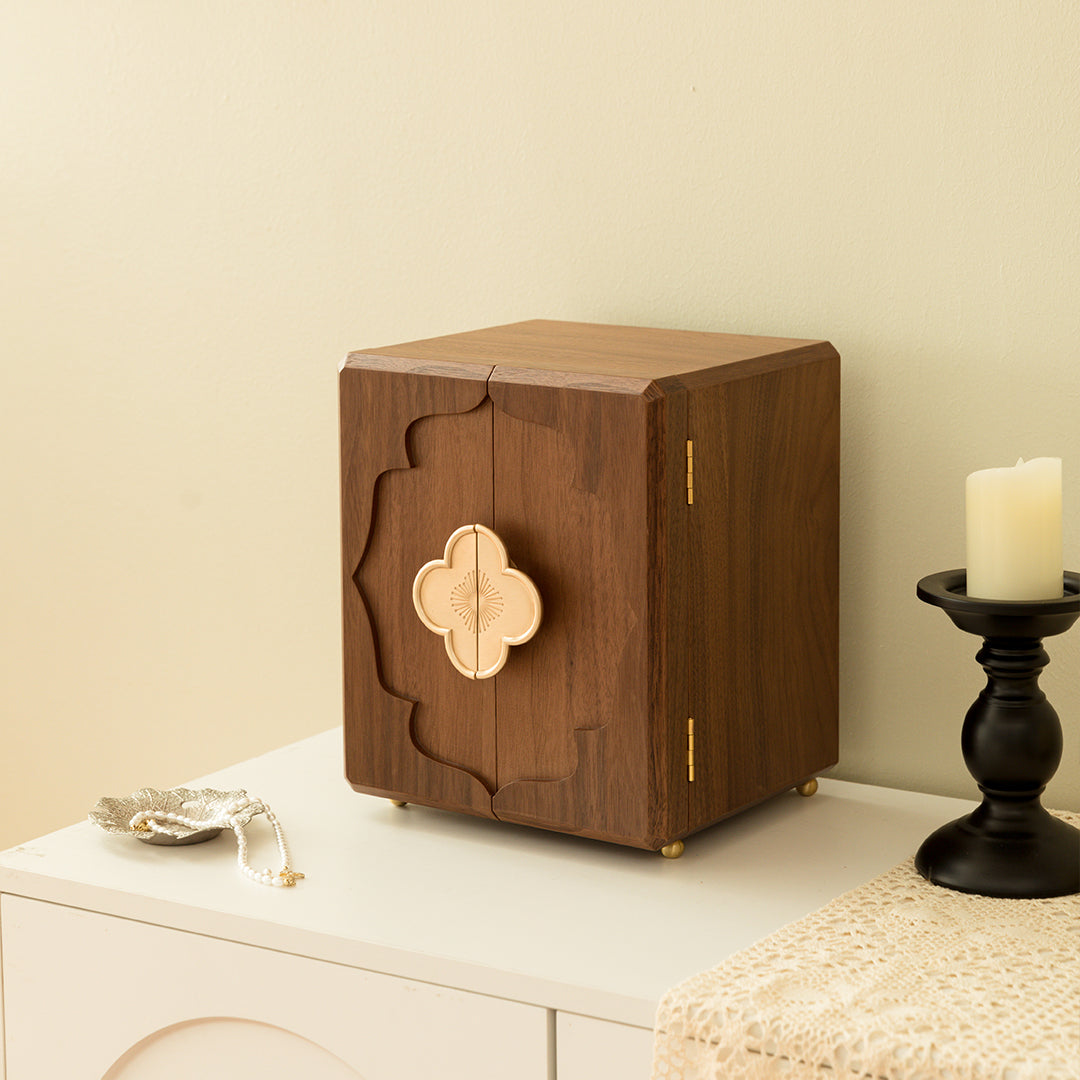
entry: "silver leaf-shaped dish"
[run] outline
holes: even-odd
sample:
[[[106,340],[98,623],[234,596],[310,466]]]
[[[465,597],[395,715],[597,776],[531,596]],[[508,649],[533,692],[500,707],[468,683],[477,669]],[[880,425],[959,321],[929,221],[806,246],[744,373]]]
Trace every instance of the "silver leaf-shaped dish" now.
[[[131,835],[148,844],[177,846],[202,842],[217,836],[228,823],[242,827],[265,808],[256,800],[249,800],[245,790],[227,791],[177,788],[164,791],[144,787],[125,797],[102,797],[89,814],[89,821],[110,833]],[[155,819],[159,831],[140,830],[132,825],[133,819],[142,812],[180,815],[196,825]]]

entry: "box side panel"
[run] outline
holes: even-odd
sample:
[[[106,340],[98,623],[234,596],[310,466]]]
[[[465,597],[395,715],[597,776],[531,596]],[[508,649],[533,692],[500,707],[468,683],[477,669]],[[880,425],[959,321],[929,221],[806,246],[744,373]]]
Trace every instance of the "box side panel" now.
[[[695,390],[690,396],[690,436],[694,442],[694,502],[690,509],[689,542],[693,581],[690,590],[691,707],[695,718],[695,781],[690,787],[690,828],[698,828],[795,784],[836,762],[838,750],[838,541],[839,465],[839,359],[828,345],[788,367]]]
[[[485,402],[487,368],[478,368],[478,378],[345,366],[340,380],[341,438],[345,752],[347,777],[356,789],[490,816],[490,790],[494,780],[494,690],[489,684],[465,678],[452,667],[441,638],[422,625],[412,605],[412,580],[423,564],[443,556],[446,540],[461,524],[491,523],[491,405]]]
[[[687,395],[677,380],[664,380],[660,392],[649,402],[647,413],[648,460],[650,475],[648,486],[650,688],[649,799],[650,832],[656,848],[684,835],[688,829],[688,757],[687,720],[689,713],[688,597],[687,526],[689,510],[687,491]]]
[[[534,579],[544,601],[544,621],[533,640],[514,649],[506,667],[495,677],[498,726],[498,787],[493,804],[499,818],[648,847],[648,771],[650,702],[648,561],[649,541],[647,402],[642,394],[610,392],[500,380],[497,367],[488,387],[495,409],[495,527],[517,565]]]

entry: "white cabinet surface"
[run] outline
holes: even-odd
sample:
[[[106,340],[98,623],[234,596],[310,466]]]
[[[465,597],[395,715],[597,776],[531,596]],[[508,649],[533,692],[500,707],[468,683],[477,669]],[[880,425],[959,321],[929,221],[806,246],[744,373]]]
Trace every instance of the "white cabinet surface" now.
[[[0,913],[4,928],[4,998],[11,1034],[6,1050],[9,1075],[27,1080],[166,1080],[175,1077],[307,1076],[310,1080],[427,1080],[435,1076],[497,1080],[514,1075],[526,1080],[548,1080],[548,1015],[544,1009],[40,901],[5,895]]]
[[[151,846],[80,823],[0,854],[0,961],[3,977],[2,1027],[8,1080],[167,1080],[194,1075],[408,1080],[412,1077],[642,1080],[650,1074],[650,1030],[663,992],[910,856],[929,831],[971,809],[967,802],[823,779],[816,796],[781,795],[690,839],[677,861],[638,850],[416,806],[402,808],[352,791],[343,779],[339,728],[192,782],[187,787],[241,788],[269,803],[282,822],[303,881],[289,890],[256,885],[237,872],[235,839],[227,831],[208,843],[176,848]],[[247,828],[253,866],[275,862],[273,835],[264,817],[256,817]]]

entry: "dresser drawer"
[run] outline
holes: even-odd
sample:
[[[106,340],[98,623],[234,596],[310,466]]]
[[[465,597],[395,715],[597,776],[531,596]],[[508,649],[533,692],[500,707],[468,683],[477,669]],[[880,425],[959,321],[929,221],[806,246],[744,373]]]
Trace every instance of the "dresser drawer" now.
[[[548,1021],[545,1009],[6,894],[0,899],[3,981],[7,1044],[7,1080],[187,1080],[192,1076],[304,1076],[306,1080],[426,1080],[440,1078],[548,1080]]]
[[[649,1080],[651,1073],[653,1031],[649,1029],[559,1011],[557,1018],[557,1080],[598,1080],[607,1076],[617,1080]]]

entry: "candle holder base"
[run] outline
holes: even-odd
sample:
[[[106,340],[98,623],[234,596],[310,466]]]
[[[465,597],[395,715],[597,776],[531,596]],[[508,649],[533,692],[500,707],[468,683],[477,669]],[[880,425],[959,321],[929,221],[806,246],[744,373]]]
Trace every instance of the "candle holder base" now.
[[[1044,601],[996,601],[966,596],[966,570],[953,570],[922,578],[916,591],[921,600],[942,608],[959,628],[985,639],[976,657],[988,675],[987,685],[965,716],[961,739],[965,762],[983,794],[983,803],[971,814],[943,826],[926,839],[916,855],[915,866],[927,880],[955,890],[994,897],[1031,898],[1067,895],[1080,892],[1080,831],[1047,813],[1039,798],[1061,761],[1062,737],[1059,717],[1038,686],[1038,676],[1050,659],[1042,647],[1042,638],[1064,632],[1080,617],[1080,574],[1064,573],[1064,596]]]
[[[987,799],[971,814],[944,825],[929,836],[919,848],[914,864],[926,880],[958,891],[998,897],[1031,898],[1069,895],[1080,891],[1080,831],[1048,813],[1037,801],[1015,808],[1015,814],[1001,815],[1002,800]]]

